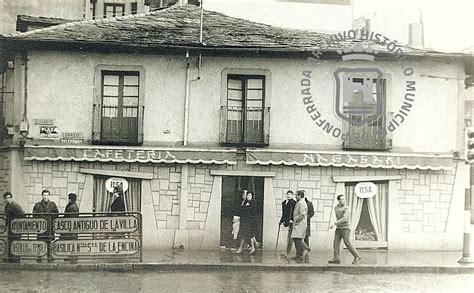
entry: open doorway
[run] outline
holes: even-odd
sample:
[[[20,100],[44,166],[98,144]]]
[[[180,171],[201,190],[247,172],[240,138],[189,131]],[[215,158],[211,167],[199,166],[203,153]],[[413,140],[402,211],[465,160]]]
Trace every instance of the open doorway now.
[[[253,199],[255,202],[257,210],[255,228],[257,241],[263,243],[262,234],[263,236],[263,228],[264,178],[262,177],[251,177],[228,176],[223,177],[222,186],[221,211],[221,220],[220,247],[233,248],[237,247],[237,240],[234,240],[232,231],[233,225],[233,218],[238,208],[242,203],[242,193],[244,189],[253,193]]]

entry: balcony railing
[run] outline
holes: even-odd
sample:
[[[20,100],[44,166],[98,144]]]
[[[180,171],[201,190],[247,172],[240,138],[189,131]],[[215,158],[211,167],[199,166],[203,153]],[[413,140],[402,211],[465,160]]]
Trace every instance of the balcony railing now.
[[[114,106],[94,104],[94,129],[93,134],[94,142],[108,144],[123,144],[138,145],[143,142],[143,126],[144,106]]]
[[[386,121],[390,121],[393,116],[392,111],[375,120],[361,126],[355,126],[345,122],[343,124],[343,133],[348,134],[347,139],[343,141],[342,145],[343,149],[364,150],[388,150],[392,148],[392,141],[391,132],[386,132]]]
[[[221,112],[220,137],[220,143],[225,144],[233,144],[250,146],[269,145],[270,107],[233,107],[221,106]]]

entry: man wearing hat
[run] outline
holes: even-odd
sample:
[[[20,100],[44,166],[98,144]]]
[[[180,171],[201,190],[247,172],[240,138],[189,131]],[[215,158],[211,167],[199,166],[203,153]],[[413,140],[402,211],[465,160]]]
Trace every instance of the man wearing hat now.
[[[111,212],[124,212],[126,211],[125,206],[125,204],[123,196],[123,188],[122,184],[121,184],[114,186],[113,194],[113,198],[112,203],[110,209]]]

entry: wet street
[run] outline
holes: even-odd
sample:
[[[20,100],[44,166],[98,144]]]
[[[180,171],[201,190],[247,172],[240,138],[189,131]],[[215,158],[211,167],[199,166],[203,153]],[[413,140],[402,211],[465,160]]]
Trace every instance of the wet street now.
[[[417,291],[430,292],[471,292],[474,285],[474,274],[451,275],[445,274],[395,274],[353,275],[331,272],[322,273],[314,272],[269,272],[252,270],[244,272],[229,271],[225,272],[198,272],[194,273],[170,272],[124,273],[96,272],[45,272],[23,271],[1,271],[0,288],[1,292],[104,292],[248,292],[310,292],[325,291],[342,292],[346,291],[375,292]]]

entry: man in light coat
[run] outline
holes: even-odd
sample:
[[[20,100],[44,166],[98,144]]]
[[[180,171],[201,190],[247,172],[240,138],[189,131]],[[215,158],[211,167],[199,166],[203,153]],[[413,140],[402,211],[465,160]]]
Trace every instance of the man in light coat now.
[[[293,228],[291,236],[295,244],[296,256],[292,258],[299,261],[304,260],[310,250],[310,249],[303,241],[304,237],[305,238],[307,226],[307,218],[308,208],[306,203],[304,199],[304,191],[296,191],[296,198],[297,202],[294,208],[293,213]]]

